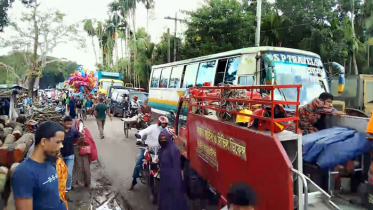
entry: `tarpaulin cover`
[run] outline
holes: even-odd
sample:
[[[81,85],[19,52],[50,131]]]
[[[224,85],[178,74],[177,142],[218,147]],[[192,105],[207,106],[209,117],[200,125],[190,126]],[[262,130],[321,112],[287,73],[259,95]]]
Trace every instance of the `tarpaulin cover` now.
[[[331,169],[339,164],[343,164],[349,160],[363,154],[368,151],[372,148],[372,144],[366,140],[365,134],[359,133],[355,130],[343,127],[335,127],[326,129],[303,136],[303,158],[305,162],[312,163],[317,163],[321,169]]]
[[[323,152],[319,155],[316,163],[320,168],[325,169],[333,169],[335,166],[346,163],[349,160],[354,159],[359,156],[364,154],[372,149],[372,143],[366,139],[366,133],[355,133],[354,136],[342,141],[332,144],[325,148]]]

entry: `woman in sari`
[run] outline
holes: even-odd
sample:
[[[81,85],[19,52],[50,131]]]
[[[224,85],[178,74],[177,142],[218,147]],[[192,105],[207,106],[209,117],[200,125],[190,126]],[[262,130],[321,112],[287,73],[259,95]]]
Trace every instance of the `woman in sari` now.
[[[73,186],[76,187],[84,186],[89,187],[91,183],[91,178],[90,163],[98,159],[96,146],[92,137],[92,136],[87,128],[83,125],[84,137],[80,142],[75,142],[74,145],[74,156],[75,154],[73,173]],[[81,155],[80,147],[87,147],[85,146],[90,146],[90,150],[89,154]],[[75,121],[75,126],[79,131],[79,124],[84,122],[80,119]]]
[[[75,103],[74,96],[71,96],[70,100],[68,105],[69,115],[71,118],[75,119],[76,115],[75,108]]]
[[[173,141],[172,136],[166,128],[161,131],[159,138],[159,143],[161,147],[159,156],[160,172],[160,186],[159,190],[160,194],[159,206],[159,210],[187,210],[188,208],[187,203],[187,199],[181,174],[180,159],[180,153],[178,149],[175,145]]]

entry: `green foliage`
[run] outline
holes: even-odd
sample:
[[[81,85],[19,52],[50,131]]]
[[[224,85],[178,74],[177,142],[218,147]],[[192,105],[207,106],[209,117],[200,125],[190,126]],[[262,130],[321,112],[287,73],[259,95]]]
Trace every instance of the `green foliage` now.
[[[77,62],[65,61],[59,62],[54,62],[47,64],[44,68],[40,82],[39,86],[42,88],[46,88],[49,86],[54,86],[60,82],[64,81],[78,66]],[[5,56],[0,56],[0,62],[1,62],[13,68],[15,73],[19,76],[25,75],[27,69],[27,65],[24,58],[24,53],[17,51],[15,51]],[[1,66],[0,69],[0,84],[11,84],[18,83],[18,78],[11,72],[7,71],[5,67]],[[47,61],[54,60],[57,58],[51,57],[47,57]]]
[[[242,3],[236,0],[208,0],[206,5],[200,8],[195,12],[190,12],[190,20],[187,24],[188,28],[185,33],[186,36],[184,45],[181,49],[181,58],[183,59],[201,56],[204,55],[211,54],[211,52],[217,53],[250,46],[254,43],[250,38],[254,33],[253,23],[256,16],[250,11],[245,9],[245,3]]]

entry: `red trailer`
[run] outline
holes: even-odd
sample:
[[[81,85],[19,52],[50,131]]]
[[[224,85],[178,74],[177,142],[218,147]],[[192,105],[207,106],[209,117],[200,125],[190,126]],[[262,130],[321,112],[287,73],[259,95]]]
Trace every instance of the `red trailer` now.
[[[282,210],[307,209],[309,197],[306,178],[302,173],[302,154],[301,135],[285,130],[279,133],[275,133],[275,124],[281,122],[294,122],[295,131],[298,131],[298,120],[299,92],[301,85],[270,85],[264,86],[214,87],[201,87],[190,89],[186,95],[180,98],[178,110],[175,116],[169,116],[175,128],[175,143],[180,150],[185,164],[197,172],[199,177],[207,182],[219,196],[219,204],[221,208],[226,202],[225,196],[229,187],[233,182],[242,181],[252,186],[257,193],[258,203],[256,210]],[[261,131],[250,127],[237,125],[234,121],[221,120],[224,114],[231,116],[244,115],[264,123],[270,123],[269,130]],[[292,88],[297,95],[297,101],[278,101],[273,99],[273,90],[278,89],[283,89]],[[253,104],[265,106],[270,116],[254,116],[250,114],[240,114],[237,107],[252,109]],[[277,105],[287,105],[296,106],[295,115],[282,118],[275,118],[274,110]],[[271,95],[262,100],[257,97],[237,97],[231,94],[227,97],[229,91],[259,92]],[[316,204],[321,200],[326,201],[331,207],[330,196],[318,188],[318,192],[311,196],[310,201]],[[196,95],[196,89],[201,93]],[[231,106],[222,106],[223,103]],[[303,189],[306,193],[303,198]],[[213,92],[218,94],[208,94]]]

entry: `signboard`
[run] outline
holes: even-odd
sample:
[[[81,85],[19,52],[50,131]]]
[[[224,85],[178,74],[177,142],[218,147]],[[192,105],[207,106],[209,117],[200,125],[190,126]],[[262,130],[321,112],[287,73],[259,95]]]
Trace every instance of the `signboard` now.
[[[102,76],[108,76],[115,77],[119,77],[119,73],[113,72],[102,72],[102,74],[101,72]]]
[[[281,52],[266,52],[271,58],[273,61],[277,62],[293,64],[301,64],[311,66],[318,67],[322,68],[323,66],[321,59],[317,57],[313,57],[305,55],[289,53]]]

